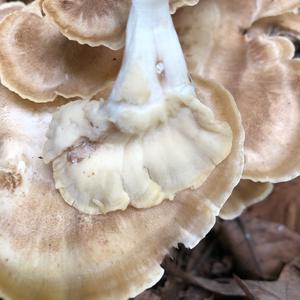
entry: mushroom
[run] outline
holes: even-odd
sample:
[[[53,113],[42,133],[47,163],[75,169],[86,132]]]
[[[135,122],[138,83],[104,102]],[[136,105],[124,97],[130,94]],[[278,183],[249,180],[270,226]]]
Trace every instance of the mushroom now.
[[[55,189],[51,167],[42,162],[42,150],[47,129],[53,113],[60,102],[37,105],[30,102],[26,102],[0,85],[1,142],[0,147],[0,252],[0,296],[6,299],[79,299],[125,299],[135,296],[158,281],[163,273],[160,263],[170,248],[180,242],[189,247],[195,246],[213,226],[215,218],[223,204],[240,178],[243,166],[243,133],[240,120],[232,97],[216,83],[196,78],[200,98],[214,110],[217,118],[228,122],[232,128],[234,140],[231,153],[222,163],[218,165],[199,190],[179,193],[174,201],[165,201],[157,207],[138,210],[131,208],[106,215],[93,216],[84,214],[66,204]]]
[[[124,211],[118,211],[105,215],[86,215],[66,204],[55,189],[51,167],[42,162],[42,150],[47,129],[53,113],[60,101],[49,104],[34,104],[23,100],[0,85],[1,120],[0,175],[0,263],[0,295],[7,299],[83,299],[125,299],[135,296],[158,281],[163,273],[160,263],[170,247],[175,246],[180,242],[189,247],[194,247],[212,227],[215,221],[215,217],[239,180],[243,169],[243,132],[239,115],[233,100],[229,93],[213,81],[195,78],[199,98],[214,111],[216,118],[229,123],[233,133],[233,139],[231,153],[223,162],[218,165],[198,190],[188,190],[178,193],[175,201],[165,201],[159,205],[148,209],[134,209],[129,207]]]
[[[269,183],[264,183],[254,182],[250,180],[241,180],[239,184],[235,188],[223,207],[222,208],[220,213],[220,217],[226,220],[233,219],[237,217],[242,213],[244,209],[261,201],[265,199],[272,193],[273,189],[273,184]]]
[[[231,153],[222,163],[218,165],[199,190],[178,193],[175,201],[165,201],[156,207],[138,210],[131,208],[106,215],[91,216],[81,213],[64,202],[54,186],[51,167],[42,162],[42,150],[47,129],[53,113],[60,102],[37,105],[30,102],[26,102],[0,85],[0,116],[1,120],[0,167],[0,263],[0,296],[6,299],[76,299],[125,299],[135,296],[158,281],[163,273],[160,263],[170,248],[180,242],[189,247],[194,247],[206,234],[214,224],[216,215],[240,178],[243,165],[243,132],[233,99],[225,90],[216,83],[196,78],[200,98],[214,110],[217,118],[228,122],[232,128],[234,140]]]
[[[287,12],[300,5],[300,1],[258,1],[204,0],[192,8],[183,8],[175,15],[175,23],[181,39],[191,73],[207,76],[220,82],[232,93],[240,111],[246,134],[245,147],[245,166],[243,178],[263,182],[277,182],[290,180],[300,174],[300,118],[299,114],[300,102],[300,91],[299,87],[300,73],[300,61],[293,58],[295,51],[293,44],[286,37],[276,36],[252,28],[252,24],[260,19]]]
[[[198,99],[193,85],[189,77],[182,51],[169,13],[169,5],[167,0],[135,0],[132,5],[127,27],[125,55],[121,69],[108,101],[78,101],[70,103],[60,109],[54,116],[47,135],[48,139],[45,146],[44,158],[47,163],[52,162],[56,185],[66,202],[85,213],[98,214],[126,208],[131,205],[137,208],[147,208],[159,204],[165,199],[173,200],[177,193],[188,188],[195,189],[200,187],[217,165],[225,159],[231,151],[232,141],[232,133],[229,124],[216,120],[211,110]]]
[[[21,9],[25,6],[24,3],[18,1],[14,2],[7,2],[9,3],[3,2],[3,4],[0,0],[0,23],[2,19],[9,14],[17,10]]]
[[[61,96],[68,98],[77,97],[90,98],[109,85],[112,80],[114,80],[118,72],[122,56],[121,51],[112,51],[104,47],[99,47],[93,48],[70,41],[61,34],[42,14],[39,1],[35,2],[20,10],[6,17],[0,25],[0,76],[2,83],[11,90],[19,94],[21,97],[29,99],[35,102],[45,102],[52,101]]]
[[[200,0],[171,0],[169,1],[170,7],[170,11],[172,14],[176,12],[177,10],[178,9],[184,6],[193,6],[197,4]]]
[[[43,163],[42,150],[46,137],[46,132],[54,111],[65,102],[57,101],[53,103],[39,104],[24,101],[4,87],[0,85],[0,115],[1,121],[0,142],[0,263],[0,286],[1,296],[8,299],[122,299],[135,296],[158,281],[163,273],[160,263],[171,246],[175,246],[180,242],[189,247],[195,246],[213,226],[216,216],[240,179],[243,167],[243,147],[244,135],[239,114],[231,95],[216,82],[195,77],[194,81],[205,112],[211,110],[220,124],[228,123],[232,132],[232,144],[230,154],[214,168],[204,183],[196,190],[189,189],[177,193],[175,201],[165,201],[157,206],[145,209],[136,209],[129,207],[124,211],[117,211],[104,215],[86,215],[66,204],[55,189],[51,167]],[[182,54],[176,38],[173,42],[174,33],[169,18],[165,28],[170,28],[171,45],[176,45],[174,54],[179,55],[174,65],[183,63]],[[156,1],[154,8],[164,7],[158,13],[166,18],[167,10],[166,2]],[[121,84],[119,78],[113,91]],[[142,0],[133,3],[146,5]],[[148,65],[140,65],[148,70]],[[169,70],[167,63],[164,70]]]
[[[129,0],[81,0],[77,1],[71,0],[67,1],[61,0],[43,0],[43,9],[46,14],[57,26],[62,33],[68,38],[83,44],[87,44],[93,47],[103,45],[112,49],[119,49],[123,47],[124,43],[125,30],[131,1]],[[173,14],[179,7],[186,5],[194,5],[200,0],[170,0],[170,9]]]
[[[287,37],[291,40],[297,42],[300,36],[300,15],[293,12],[290,12],[279,15],[262,18],[255,22],[251,27],[251,33],[257,35],[262,34],[266,34],[270,36],[283,36]]]

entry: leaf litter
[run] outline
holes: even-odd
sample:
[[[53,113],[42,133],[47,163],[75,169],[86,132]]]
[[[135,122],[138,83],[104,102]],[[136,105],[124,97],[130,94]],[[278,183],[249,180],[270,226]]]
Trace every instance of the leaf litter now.
[[[186,249],[183,245],[179,245],[177,249],[173,249],[162,265],[165,270],[165,275],[157,285],[138,296],[134,300],[240,300],[244,299],[255,300],[295,300],[300,299],[300,200],[299,193],[300,189],[300,178],[287,183],[276,184],[274,192],[267,200],[255,205],[249,209],[238,219],[231,221],[218,220],[214,228],[200,244],[192,250]]]

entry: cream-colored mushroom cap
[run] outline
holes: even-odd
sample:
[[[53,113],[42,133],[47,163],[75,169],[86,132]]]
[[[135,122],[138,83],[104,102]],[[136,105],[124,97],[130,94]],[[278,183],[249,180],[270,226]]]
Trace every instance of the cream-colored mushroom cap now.
[[[25,8],[6,17],[0,26],[0,77],[3,84],[11,90],[19,94],[21,97],[29,99],[35,102],[44,102],[53,101],[60,95],[66,98],[79,97],[86,98],[90,98],[106,86],[112,80],[116,77],[121,61],[121,51],[112,51],[104,47],[93,48],[70,41],[61,34],[42,14],[38,2],[35,2]]]
[[[198,191],[188,191],[178,194],[175,201],[166,201],[153,208],[136,210],[131,208],[106,215],[94,216],[83,214],[65,203],[55,188],[53,180],[51,167],[44,164],[42,158],[42,150],[46,137],[46,132],[52,117],[52,113],[60,103],[36,105],[30,102],[26,102],[0,85],[0,116],[1,120],[0,143],[0,280],[0,296],[6,299],[22,299],[26,300],[39,299],[47,300],[86,299],[125,299],[135,296],[159,280],[163,272],[160,263],[170,247],[182,242],[188,247],[193,247],[211,228],[220,209],[240,179],[243,166],[243,132],[239,115],[232,97],[216,83],[198,78],[195,81],[198,87],[199,98],[214,111],[216,118],[229,123],[233,132],[233,140],[231,153],[222,163],[218,165]]]
[[[211,110],[199,101],[189,77],[184,59],[170,15],[168,1],[159,0],[133,0],[127,28],[127,40],[124,61],[108,102],[91,101],[78,101],[66,105],[55,114],[50,127],[43,157],[47,163],[53,162],[54,177],[58,188],[66,201],[81,211],[92,214],[105,213],[120,209],[124,210],[129,205],[139,208],[146,208],[159,204],[165,199],[173,199],[177,192],[190,188],[195,189],[200,187],[217,165],[230,154],[232,143],[232,132],[228,123],[218,121]]]
[[[222,208],[220,213],[220,217],[226,220],[233,219],[239,216],[244,210],[250,206],[255,204],[265,199],[272,193],[273,189],[273,184],[269,183],[264,183],[254,182],[250,180],[241,180],[239,184],[236,186],[231,195]]]
[[[58,0],[43,0],[43,9],[48,17],[54,22],[62,33],[67,37],[72,40],[95,47],[96,46],[103,45],[112,49],[119,49],[123,47],[125,30],[131,1],[129,0],[72,0],[68,1]],[[170,0],[170,9],[173,14],[179,7],[187,5],[194,5],[200,0]]]
[[[11,13],[17,10],[24,8],[25,4],[22,2],[17,1],[15,2],[3,2],[3,4],[0,0],[0,21],[6,16]]]
[[[246,134],[245,149],[245,163],[244,178],[255,181],[272,182],[285,181],[300,175],[300,84],[300,61],[293,58],[295,50],[292,43],[285,37],[269,35],[270,31],[264,32],[252,29],[251,25],[262,17],[274,16],[292,9],[300,5],[300,1],[262,1],[204,0],[192,8],[182,8],[175,17],[175,24],[179,32],[180,37],[190,70],[196,74],[203,74],[222,83],[233,95],[241,113]]]
[[[192,6],[197,4],[200,0],[171,0],[169,1],[170,7],[170,11],[172,14],[176,12],[177,10],[178,9],[184,6]]]

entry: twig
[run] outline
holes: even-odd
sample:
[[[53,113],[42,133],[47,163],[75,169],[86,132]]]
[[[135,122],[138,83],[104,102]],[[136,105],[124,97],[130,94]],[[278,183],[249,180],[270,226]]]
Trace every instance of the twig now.
[[[234,274],[233,273],[233,278],[234,278],[236,282],[244,292],[246,296],[249,300],[258,300],[251,292],[247,284],[240,278]]]

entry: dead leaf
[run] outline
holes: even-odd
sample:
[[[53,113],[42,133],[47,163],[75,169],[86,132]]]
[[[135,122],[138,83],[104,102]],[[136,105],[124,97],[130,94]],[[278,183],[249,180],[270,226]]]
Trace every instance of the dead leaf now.
[[[161,298],[153,293],[153,292],[150,291],[152,290],[149,290],[142,293],[142,294],[135,298],[135,300],[161,300]]]
[[[249,280],[233,279],[215,280],[193,276],[187,273],[180,271],[178,275],[192,284],[201,288],[203,288],[209,291],[223,296],[234,297],[246,297],[258,300],[294,300],[299,299],[300,289],[300,255],[284,268],[278,280],[276,281],[259,281]],[[243,291],[247,288],[247,292]]]
[[[273,279],[277,278],[283,266],[290,261],[300,253],[300,235],[291,231],[282,224],[273,223],[262,220],[254,219],[248,217],[244,217],[237,220],[224,223],[221,229],[220,238],[225,247],[232,255],[236,263],[237,269],[244,274],[247,274],[248,278],[259,279]]]
[[[292,230],[300,233],[300,199],[299,195],[300,187],[300,176],[298,178],[292,181],[285,183],[276,184],[273,194],[267,198],[264,202],[258,204],[249,209],[247,213],[249,216],[262,218],[270,221],[284,224]]]
[[[175,300],[177,299],[180,292],[183,288],[183,286],[181,282],[178,282],[178,279],[176,279],[171,277],[167,279],[163,287],[159,289],[160,295],[162,300]]]
[[[186,300],[213,300],[210,295],[211,295],[211,293],[203,290],[203,291],[196,288],[196,287],[190,286],[186,291],[182,291],[179,299]],[[173,298],[172,300],[174,300]]]
[[[278,280],[273,282],[261,281],[256,281],[244,280],[243,282],[247,285],[248,289],[255,298],[259,300],[294,300],[299,299],[300,289],[300,257],[298,257],[289,264],[284,268]]]

